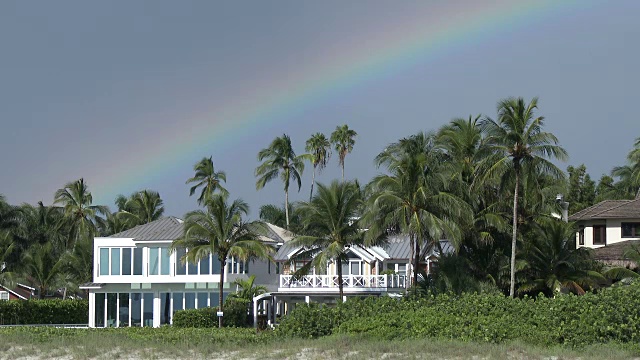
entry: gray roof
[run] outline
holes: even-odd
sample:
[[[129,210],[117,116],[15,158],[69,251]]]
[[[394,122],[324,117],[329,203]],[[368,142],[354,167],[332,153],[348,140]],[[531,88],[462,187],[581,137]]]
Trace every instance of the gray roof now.
[[[640,199],[635,199],[633,200],[606,200],[578,212],[570,216],[569,220],[573,221],[615,218],[640,218]]]
[[[109,236],[113,238],[132,238],[136,240],[175,240],[179,238],[183,235],[184,228],[182,220],[175,217],[166,217],[143,225],[139,225],[131,229]]]
[[[408,236],[398,235],[393,235],[388,237],[386,243],[380,246],[386,253],[389,256],[384,260],[408,260],[411,254],[410,243]],[[290,260],[288,256],[291,253],[300,248],[301,247],[285,242],[283,246],[279,249],[274,257],[274,261],[286,261]],[[448,253],[453,252],[453,246],[446,240],[441,240],[441,244],[444,253]],[[428,255],[432,255],[438,251],[433,248]]]
[[[132,238],[137,241],[171,240],[172,241],[181,237],[184,232],[184,227],[183,220],[173,217],[165,217],[147,224],[137,226],[128,230],[109,236],[115,238]],[[280,243],[288,241],[290,238],[287,231],[274,225],[267,223],[265,227],[266,232],[265,236],[261,236],[261,239],[266,242],[273,242]]]

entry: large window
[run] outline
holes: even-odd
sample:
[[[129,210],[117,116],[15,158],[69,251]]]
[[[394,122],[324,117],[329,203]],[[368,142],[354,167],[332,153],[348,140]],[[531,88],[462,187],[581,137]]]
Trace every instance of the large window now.
[[[195,263],[188,262],[182,263],[181,259],[187,254],[187,250],[183,248],[178,248],[176,251],[176,275],[211,275],[211,255],[206,256]],[[216,267],[214,262],[214,264],[214,274]]]
[[[153,307],[154,297],[153,293],[95,293],[95,327],[115,327],[142,326],[153,327]]]
[[[593,228],[593,244],[596,245],[606,245],[606,226],[604,225],[594,225]]]
[[[171,256],[167,247],[157,248],[159,247],[149,248],[149,275],[170,275],[171,265],[170,260]]]
[[[242,261],[239,260],[234,257],[231,257],[227,259],[227,263],[229,271],[227,272],[230,274],[246,274],[248,270],[248,262]]]
[[[625,238],[636,238],[640,237],[640,223],[636,222],[634,223],[628,222],[624,222],[621,224],[622,230],[622,237]]]
[[[142,248],[99,248],[99,276],[116,275],[143,275],[142,270]]]

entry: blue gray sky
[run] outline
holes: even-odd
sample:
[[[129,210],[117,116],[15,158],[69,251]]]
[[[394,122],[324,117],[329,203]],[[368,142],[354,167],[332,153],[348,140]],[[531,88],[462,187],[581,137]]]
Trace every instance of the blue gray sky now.
[[[84,176],[97,201],[112,206],[115,195],[145,188],[157,190],[165,201],[167,215],[180,216],[196,207],[195,198],[189,198],[185,180],[192,175],[192,165],[204,156],[213,156],[216,167],[227,172],[230,193],[249,202],[255,217],[260,204],[284,202],[281,182],[275,182],[256,192],[254,172],[257,152],[282,132],[290,135],[298,152],[303,153],[305,140],[316,131],[328,133],[344,122],[359,133],[355,148],[346,161],[346,176],[366,182],[379,171],[373,165],[373,158],[386,144],[419,131],[435,130],[453,118],[479,114],[494,116],[497,100],[510,96],[539,97],[539,114],[547,117],[546,129],[556,134],[571,157],[559,166],[585,164],[594,179],[610,172],[611,167],[623,164],[635,138],[640,137],[640,125],[633,107],[638,97],[640,46],[640,1],[590,2],[588,6],[572,6],[506,27],[489,36],[459,42],[447,50],[344,87],[336,87],[315,100],[279,114],[279,120],[266,119],[259,126],[243,125],[228,133],[211,133],[211,141],[184,156],[166,156],[167,150],[178,148],[197,136],[227,103],[242,104],[251,93],[269,94],[269,84],[285,84],[301,69],[312,72],[320,59],[340,59],[340,52],[363,43],[372,43],[370,55],[375,57],[376,42],[387,32],[398,32],[401,24],[419,19],[432,22],[442,6],[463,12],[476,1],[447,2],[357,0],[312,2],[308,1],[33,1],[3,0],[0,5],[0,192],[12,203],[52,202],[55,189]],[[324,183],[341,176],[336,156],[317,180]],[[293,191],[292,200],[306,200],[312,176],[308,166],[300,194]],[[159,164],[154,170],[144,169],[140,162],[153,160]]]

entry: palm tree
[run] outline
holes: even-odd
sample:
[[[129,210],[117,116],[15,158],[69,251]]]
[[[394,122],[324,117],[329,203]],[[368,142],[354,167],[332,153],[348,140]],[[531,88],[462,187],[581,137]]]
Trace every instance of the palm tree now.
[[[542,291],[548,296],[556,295],[563,291],[569,291],[581,295],[585,293],[585,289],[596,287],[606,279],[592,268],[593,262],[587,249],[583,248],[575,249],[572,242],[567,240],[575,238],[575,229],[573,225],[554,219],[545,219],[540,223],[535,232],[535,236],[529,247],[527,247],[524,257],[527,264],[525,270],[529,275],[529,279],[519,287],[518,292],[531,292],[536,293]]]
[[[265,161],[257,167],[254,174],[259,177],[256,183],[256,189],[260,190],[269,182],[274,179],[279,175],[284,183],[286,228],[289,229],[289,205],[288,192],[291,179],[297,182],[299,192],[301,185],[301,176],[304,170],[304,160],[310,158],[309,154],[305,154],[297,156],[293,150],[290,137],[286,134],[273,140],[269,147],[261,150],[258,154],[258,161]]]
[[[271,204],[267,204],[260,207],[259,216],[260,220],[286,229],[286,212],[284,206],[279,207],[275,205]],[[301,226],[301,222],[300,215],[295,204],[290,203],[288,209],[290,216],[290,231],[297,232]]]
[[[457,223],[470,216],[467,204],[455,195],[446,191],[446,176],[442,176],[443,153],[435,147],[433,135],[419,133],[411,137],[402,139],[398,142],[390,145],[375,158],[377,166],[386,166],[390,174],[379,175],[372,180],[369,186],[373,194],[370,199],[369,211],[365,214],[365,221],[369,228],[367,242],[375,241],[391,233],[400,233],[409,237],[412,263],[413,284],[417,283],[422,240],[426,236],[432,246],[440,246],[439,240],[446,236],[453,244],[458,245],[461,237],[461,230]]]
[[[186,181],[186,184],[193,183],[197,183],[190,188],[190,197],[194,194],[199,187],[203,187],[201,193],[197,201],[200,206],[205,202],[206,198],[210,197],[217,191],[223,194],[228,194],[228,192],[221,184],[222,182],[226,182],[226,173],[223,171],[216,172],[212,161],[212,157],[207,158],[203,157],[199,162],[194,165],[195,176]]]
[[[485,178],[494,176],[499,177],[513,177],[514,182],[511,262],[510,297],[515,296],[515,274],[518,209],[518,198],[523,173],[540,173],[532,169],[539,169],[546,173],[558,178],[564,178],[564,173],[546,158],[555,158],[559,160],[564,160],[568,157],[566,151],[558,145],[558,139],[551,133],[543,131],[544,117],[535,117],[534,112],[537,107],[538,98],[533,98],[530,103],[526,104],[523,98],[508,98],[498,102],[498,117],[497,121],[487,118],[482,121],[481,126],[486,135],[486,142],[494,155],[486,158],[487,169]]]
[[[251,275],[248,279],[244,280],[239,278],[232,283],[239,289],[234,293],[228,296],[240,299],[251,302],[253,298],[259,295],[266,293],[268,289],[264,286],[260,285],[255,285],[255,275]]]
[[[118,215],[130,221],[132,226],[147,224],[162,217],[164,210],[163,201],[158,192],[146,189],[132,194],[127,200],[123,208]],[[119,200],[116,201],[118,204]]]
[[[82,236],[92,237],[96,232],[96,218],[99,213],[105,214],[109,212],[107,206],[92,205],[92,196],[83,178],[73,182],[69,182],[62,188],[56,191],[55,196],[54,204],[61,204],[64,210],[65,216],[71,227],[71,242],[74,243]]]
[[[56,255],[52,243],[51,242],[43,244],[34,244],[24,256],[23,261],[25,268],[25,272],[29,278],[39,289],[39,298],[43,299],[49,289],[57,283],[58,278],[62,273],[64,263],[60,257]]]
[[[318,183],[318,191],[311,201],[300,205],[303,228],[301,232],[306,235],[298,236],[292,240],[296,245],[303,246],[306,250],[299,255],[306,258],[313,257],[312,262],[306,267],[326,268],[327,262],[336,261],[340,300],[341,302],[344,296],[342,270],[342,261],[346,260],[349,247],[363,244],[363,234],[360,229],[357,219],[362,206],[362,196],[359,186],[353,182],[340,182],[334,181],[328,186]]]
[[[313,173],[312,182],[309,201],[311,201],[313,195],[313,191],[315,182],[316,167],[321,172],[326,166],[331,154],[330,150],[331,144],[324,134],[318,132],[314,134],[307,140],[306,145],[306,151],[312,155]]]
[[[349,129],[347,124],[341,126],[337,126],[335,130],[331,135],[330,140],[338,154],[339,158],[339,164],[342,169],[342,179],[344,182],[344,168],[346,155],[350,153],[353,149],[355,142],[355,138],[357,135],[356,131]]]
[[[172,243],[171,249],[187,248],[189,252],[180,260],[194,263],[212,254],[216,254],[222,270],[220,275],[219,290],[219,297],[220,311],[223,311],[223,290],[226,262],[228,257],[232,256],[244,261],[254,258],[268,259],[272,249],[259,240],[264,228],[261,222],[244,222],[242,217],[248,215],[249,207],[243,200],[234,200],[230,205],[227,201],[227,196],[220,194],[214,194],[204,200],[205,210],[198,210],[190,212],[186,215],[184,226],[184,235]],[[219,327],[222,327],[223,321],[221,316],[219,322]]]

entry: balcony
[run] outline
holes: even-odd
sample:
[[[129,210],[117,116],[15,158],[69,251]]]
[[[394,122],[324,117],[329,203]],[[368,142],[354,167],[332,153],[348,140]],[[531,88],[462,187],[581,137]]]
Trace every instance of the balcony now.
[[[408,282],[407,275],[345,275],[343,278],[343,288],[345,292],[375,292],[398,291],[406,289]],[[338,275],[306,275],[302,276],[286,275],[280,275],[279,291],[286,292],[299,292],[303,293],[308,292],[338,292],[339,288]]]

